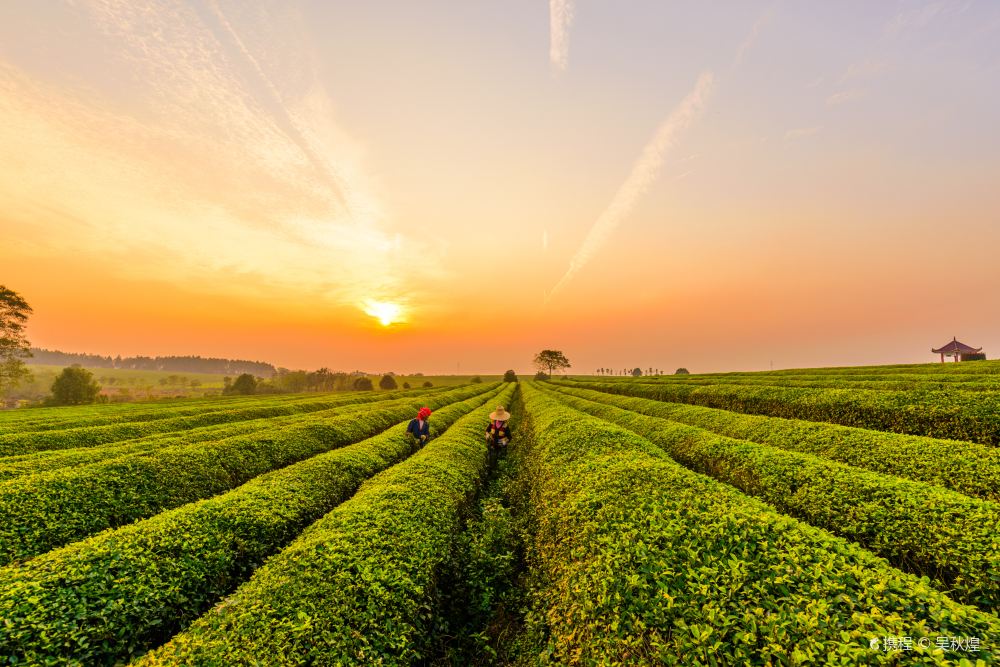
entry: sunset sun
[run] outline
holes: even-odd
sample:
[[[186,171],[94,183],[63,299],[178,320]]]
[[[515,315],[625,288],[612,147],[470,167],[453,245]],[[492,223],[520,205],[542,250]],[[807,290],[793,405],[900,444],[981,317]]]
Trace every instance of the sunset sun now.
[[[387,326],[402,321],[402,309],[400,305],[394,302],[370,300],[365,303],[364,312],[378,320],[382,326]]]

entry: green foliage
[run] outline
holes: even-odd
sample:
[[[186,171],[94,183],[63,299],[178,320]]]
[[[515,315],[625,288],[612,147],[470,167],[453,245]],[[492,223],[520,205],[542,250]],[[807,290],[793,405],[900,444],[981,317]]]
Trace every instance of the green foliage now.
[[[471,383],[482,383],[483,381],[481,377],[477,375],[478,376],[473,376],[470,380]]]
[[[409,453],[404,422],[379,435],[257,478],[232,491],[65,547],[21,564],[0,569],[0,617],[10,622],[0,625],[0,653],[18,664],[111,664],[130,659],[163,642],[224,596],[266,559],[315,521],[347,499],[364,479],[404,459]],[[489,389],[469,399],[437,410],[432,428],[441,429],[480,406],[490,394]],[[301,619],[294,614],[288,619],[296,623]]]
[[[25,326],[32,309],[20,295],[0,284],[0,397],[4,396],[8,391],[30,377],[30,373],[24,362],[25,358],[31,357],[30,345],[25,334]]]
[[[547,380],[551,377],[549,375],[542,371],[538,371],[534,376],[535,381],[536,380]]]
[[[374,386],[371,379],[367,377],[363,376],[355,379],[353,383],[353,389],[357,391],[372,391],[374,388]]]
[[[225,394],[248,395],[252,395],[256,393],[258,381],[254,376],[248,373],[243,373],[237,377],[235,381],[224,390]]]
[[[603,391],[673,402],[686,403],[747,413],[838,424],[900,433],[978,442],[991,445],[1000,445],[1000,393],[947,391],[881,391],[850,389],[819,389],[776,386],[744,386],[732,384],[699,385],[686,380],[683,384],[675,380],[655,380],[648,382],[627,381],[587,383]]]
[[[612,406],[563,395],[559,398],[569,406],[618,424],[650,440],[687,468],[711,476],[763,500],[780,511],[857,542],[904,570],[931,578],[939,589],[950,592],[952,598],[987,609],[1000,609],[1000,537],[995,529],[1000,523],[1000,505],[976,499],[932,485],[866,471],[810,455],[721,436],[702,429],[636,413]]]
[[[392,375],[386,374],[379,380],[379,387],[384,390],[392,390],[397,388],[397,384],[395,379]]]
[[[504,382],[516,382],[517,378],[516,373],[510,369],[504,372],[503,379]]]
[[[964,362],[969,361],[982,361],[986,360],[986,353],[969,353],[960,355],[960,361]]]
[[[945,487],[973,497],[1000,503],[1000,448],[969,442],[959,444],[954,441],[890,433],[826,423],[742,414],[723,410],[606,393],[589,389],[593,384],[570,386],[565,383],[557,386],[561,392],[652,416],[706,429],[718,434],[765,444],[782,449],[809,453],[869,470]]]
[[[144,657],[137,665],[220,664],[248,664],[265,655],[272,664],[408,664],[428,657],[436,604],[442,593],[437,583],[461,529],[461,514],[475,493],[486,467],[486,452],[478,440],[489,406],[457,421],[452,428],[406,461],[368,480],[354,497],[316,522],[286,549],[272,558],[228,599],[162,647]],[[502,402],[512,397],[512,385],[497,398]]]
[[[565,664],[800,664],[820,663],[855,664],[945,664],[959,657],[916,648],[907,655],[872,652],[869,642],[872,637],[929,637],[932,648],[935,635],[997,637],[1000,629],[997,617],[957,603],[932,588],[927,580],[900,572],[858,546],[790,518],[724,484],[680,467],[650,442],[622,428],[572,410],[532,387],[522,385],[525,409],[531,414],[536,440],[527,457],[538,527],[529,549],[529,562],[535,563],[528,628],[539,649],[538,662]],[[991,659],[987,649],[977,657]]]
[[[118,413],[102,410],[101,416],[83,419],[72,417],[80,413],[69,410],[62,420],[49,411],[50,419],[42,419],[18,432],[0,435],[0,456],[16,455],[45,450],[96,446],[165,432],[187,430],[198,427],[324,410],[341,405],[387,399],[385,395],[370,395],[352,394],[343,396],[328,395],[321,398],[271,399],[233,399],[237,402],[213,401],[207,406],[187,408],[167,406],[142,412],[127,409]]]
[[[402,385],[403,390],[407,390],[411,388],[410,384],[409,383],[404,381]]]
[[[334,415],[250,434],[127,454],[97,463],[21,477],[0,485],[0,564],[41,553],[108,528],[116,527],[179,505],[226,491],[266,472],[370,436],[404,419],[427,401],[437,406],[478,394],[490,386],[464,387],[445,392],[377,403],[357,412],[336,411]]]
[[[424,381],[421,386],[424,388],[429,388],[433,387],[433,383],[430,381]]]
[[[101,389],[95,380],[93,375],[90,371],[78,366],[66,367],[53,383],[51,396],[47,404],[60,406],[77,405],[94,403]]]
[[[550,376],[556,371],[570,368],[571,364],[562,351],[554,350],[543,350],[535,356],[533,362],[540,372],[544,370]]]
[[[681,367],[675,371],[675,375],[689,375],[689,372],[687,368]]]
[[[637,367],[632,369],[631,374],[634,377],[640,377],[643,375],[643,371],[639,368]]]

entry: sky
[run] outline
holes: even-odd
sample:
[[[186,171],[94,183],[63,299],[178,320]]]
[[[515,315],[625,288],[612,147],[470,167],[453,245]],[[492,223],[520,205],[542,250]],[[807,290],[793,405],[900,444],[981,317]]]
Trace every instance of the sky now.
[[[579,374],[599,368],[688,368],[693,372],[935,361],[930,349],[957,338],[1000,356],[1000,5],[992,0],[690,2],[573,0],[482,2],[333,2],[317,0],[86,0],[0,4],[0,281],[33,305],[27,335],[36,347],[113,355],[185,355],[257,359],[292,368],[442,373],[526,372],[539,349],[562,349]]]

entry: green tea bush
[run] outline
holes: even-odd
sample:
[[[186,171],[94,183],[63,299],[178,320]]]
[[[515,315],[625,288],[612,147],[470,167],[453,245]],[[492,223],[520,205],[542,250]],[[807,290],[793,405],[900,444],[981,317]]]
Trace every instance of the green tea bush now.
[[[428,403],[436,407],[495,389],[496,384],[467,386],[432,395],[374,404],[370,410],[313,420],[281,429],[139,453],[89,465],[16,478],[0,484],[0,565],[33,556],[103,530],[120,526],[182,504],[229,490],[263,473],[373,435],[413,415],[418,407]]]
[[[461,515],[474,497],[487,466],[481,430],[493,406],[489,405],[461,419],[447,432],[401,464],[369,479],[355,496],[311,526],[296,541],[265,564],[231,596],[167,644],[141,659],[137,665],[221,665],[252,664],[263,656],[272,664],[344,665],[349,664],[410,664],[427,657],[433,638],[430,633],[444,582],[438,580],[462,527]],[[509,385],[497,399],[507,405],[515,388]]]
[[[540,639],[537,662],[560,664],[721,664],[954,664],[960,655],[932,650],[936,635],[979,637],[984,648],[976,657],[992,661],[1000,631],[1000,618],[956,602],[931,587],[929,580],[903,573],[854,544],[786,516],[724,484],[680,467],[650,442],[625,429],[571,409],[523,382],[524,407],[532,417],[536,441],[529,455],[539,526],[528,557],[533,566],[533,601],[528,630]],[[916,648],[906,653],[886,653],[870,648],[872,638],[911,636]],[[930,650],[919,646],[920,638],[929,638]]]
[[[726,436],[761,443],[788,450],[809,453],[874,471],[946,487],[964,494],[995,502],[1000,501],[1000,448],[982,444],[891,433],[827,423],[737,413],[726,410],[646,399],[558,385],[559,392],[612,405],[636,412],[698,427]]]
[[[0,648],[1,664],[117,664],[165,641],[233,589],[269,556],[293,539],[307,526],[349,497],[363,480],[405,458],[411,451],[403,423],[375,437],[259,477],[227,493],[169,511],[152,518],[84,540],[17,565],[0,568]],[[435,435],[475,408],[493,405],[488,392],[437,410],[430,424]]]
[[[788,451],[714,434],[706,430],[632,412],[620,408],[564,395],[561,400],[571,407],[608,420],[641,435],[663,449],[670,457],[692,470],[712,476],[770,504],[778,510],[861,544],[905,571],[928,576],[954,599],[994,611],[1000,606],[1000,506],[931,485],[867,471],[807,454]]]

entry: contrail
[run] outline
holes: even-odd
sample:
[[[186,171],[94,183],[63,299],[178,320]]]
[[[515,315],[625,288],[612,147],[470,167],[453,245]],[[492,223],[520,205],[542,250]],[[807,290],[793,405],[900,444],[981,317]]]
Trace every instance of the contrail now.
[[[637,200],[657,177],[663,164],[665,153],[675,142],[679,132],[691,124],[700,113],[713,85],[712,73],[703,73],[699,78],[695,87],[659,127],[651,141],[646,145],[638,161],[634,164],[630,175],[620,187],[612,201],[589,231],[581,246],[571,260],[569,268],[546,298],[546,303],[568,284],[571,279],[586,265],[605,243],[621,222],[632,210]]]
[[[573,0],[550,0],[550,62],[557,72],[565,71],[568,65],[569,35],[569,28],[573,18]]]

